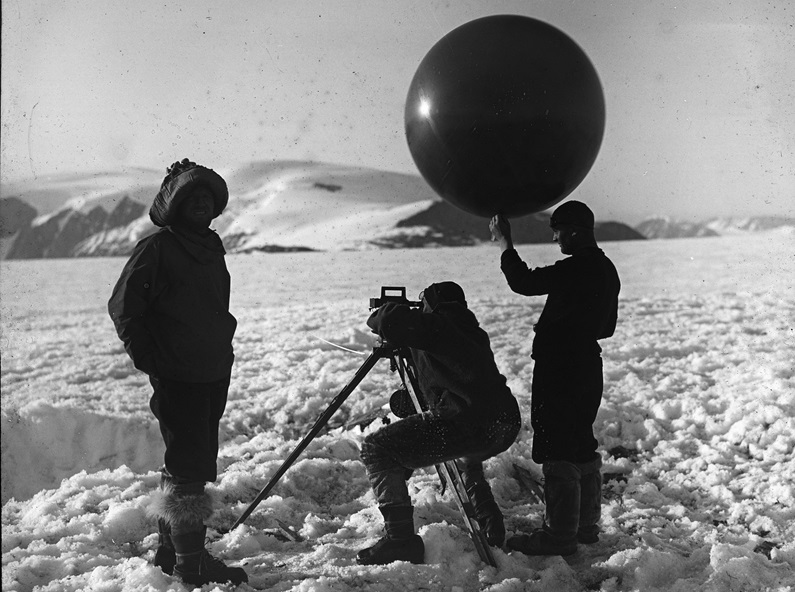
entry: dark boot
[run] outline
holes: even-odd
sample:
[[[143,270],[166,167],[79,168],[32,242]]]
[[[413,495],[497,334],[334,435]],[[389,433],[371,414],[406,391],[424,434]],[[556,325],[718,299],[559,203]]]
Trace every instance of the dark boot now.
[[[602,481],[601,470],[602,463],[601,457],[597,455],[595,459],[587,463],[577,463],[581,473],[580,486],[581,495],[579,523],[577,537],[578,543],[591,544],[599,542],[599,523],[601,516]]]
[[[421,537],[414,533],[413,510],[412,506],[382,506],[380,510],[384,518],[384,525],[386,533],[374,546],[361,550],[357,555],[357,563],[364,565],[382,565],[398,561],[406,561],[416,564],[421,564],[424,560],[424,544]]]
[[[158,530],[159,534],[158,545],[153,562],[155,566],[160,567],[163,572],[171,576],[176,562],[176,557],[174,547],[171,538],[170,528],[167,522],[162,518],[158,518]]]
[[[180,578],[184,583],[196,586],[201,586],[214,582],[219,583],[230,582],[236,586],[248,581],[246,572],[241,568],[227,566],[220,560],[212,556],[204,547],[205,541],[206,527],[202,526],[199,530],[172,534],[172,539],[176,553],[177,561],[173,571],[173,575]]]
[[[458,461],[458,465],[461,470],[463,483],[474,508],[477,521],[490,546],[499,547],[503,545],[506,533],[503,516],[494,498],[490,486],[483,473],[482,463],[474,462]]]
[[[477,523],[486,537],[488,545],[498,548],[502,546],[505,540],[506,531],[503,516],[496,502],[492,498],[491,502],[475,505]]]
[[[546,509],[543,527],[529,534],[520,535],[507,540],[509,548],[531,555],[570,555],[576,552],[581,497],[580,492],[580,471],[576,464],[564,461],[544,462],[543,469],[545,478],[544,491]]]
[[[512,550],[519,551],[527,555],[536,556],[550,556],[554,555],[567,556],[574,554],[577,550],[577,542],[569,543],[564,543],[551,535],[545,528],[535,530],[529,534],[522,534],[508,538],[507,545]]]

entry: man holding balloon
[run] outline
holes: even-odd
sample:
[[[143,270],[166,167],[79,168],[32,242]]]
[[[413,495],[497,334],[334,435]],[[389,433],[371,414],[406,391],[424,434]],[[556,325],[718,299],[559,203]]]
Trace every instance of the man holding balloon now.
[[[614,265],[597,245],[594,236],[594,215],[583,202],[569,201],[558,207],[549,219],[554,239],[567,257],[549,266],[531,269],[523,262],[513,245],[509,220],[499,214],[490,221],[491,238],[502,248],[501,268],[511,289],[525,296],[547,295],[545,306],[534,328],[532,355],[535,362],[532,384],[531,423],[533,431],[532,459],[543,466],[545,514],[542,527],[530,533],[511,537],[507,542],[508,547],[530,555],[569,555],[576,552],[578,543],[597,543],[601,510],[601,461],[592,427],[602,398],[603,382],[601,351],[598,340],[612,336],[616,326],[620,281]]]

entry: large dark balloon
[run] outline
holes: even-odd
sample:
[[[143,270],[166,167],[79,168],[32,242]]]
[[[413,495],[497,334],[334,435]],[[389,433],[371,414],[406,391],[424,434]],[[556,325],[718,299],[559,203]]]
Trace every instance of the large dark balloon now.
[[[548,24],[532,18],[513,15],[500,15],[476,19],[453,30],[432,47],[420,64],[411,83],[405,107],[405,129],[410,152],[422,176],[441,197],[471,214],[487,217],[500,213],[512,217],[543,211],[559,202],[572,192],[586,176],[595,161],[603,137],[605,118],[604,98],[598,76],[587,56],[566,34]]]

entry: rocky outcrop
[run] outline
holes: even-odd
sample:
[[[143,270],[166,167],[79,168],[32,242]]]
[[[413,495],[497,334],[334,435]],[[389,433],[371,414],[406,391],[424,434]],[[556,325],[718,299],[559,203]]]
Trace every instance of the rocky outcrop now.
[[[0,199],[0,238],[7,238],[14,235],[24,228],[28,227],[37,216],[37,211],[33,207],[21,200],[15,197]]]
[[[635,229],[623,223],[610,221],[604,222],[596,222],[594,232],[596,240],[600,242],[605,241],[644,240],[647,238]]]
[[[60,258],[76,256],[75,248],[91,236],[117,228],[125,226],[142,215],[145,207],[125,195],[110,212],[99,206],[94,207],[86,212],[66,207],[44,217],[31,216],[30,211],[19,207],[14,198],[3,198],[2,216],[3,239],[7,244],[3,250],[4,259]],[[9,232],[13,227],[16,232]]]
[[[636,230],[648,239],[675,238],[707,237],[712,236],[718,236],[718,233],[709,228],[704,223],[677,220],[673,220],[669,218],[661,217],[645,220],[636,226]]]

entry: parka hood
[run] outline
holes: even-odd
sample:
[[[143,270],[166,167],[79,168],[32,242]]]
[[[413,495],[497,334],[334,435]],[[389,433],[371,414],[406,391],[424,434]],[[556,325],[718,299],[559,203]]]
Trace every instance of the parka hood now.
[[[214,198],[213,218],[218,217],[226,207],[229,195],[226,183],[222,177],[213,170],[192,162],[184,158],[181,162],[173,163],[168,169],[159,191],[153,202],[149,212],[150,219],[156,226],[163,227],[171,225],[174,221],[179,204],[197,185],[206,185],[212,193]]]

